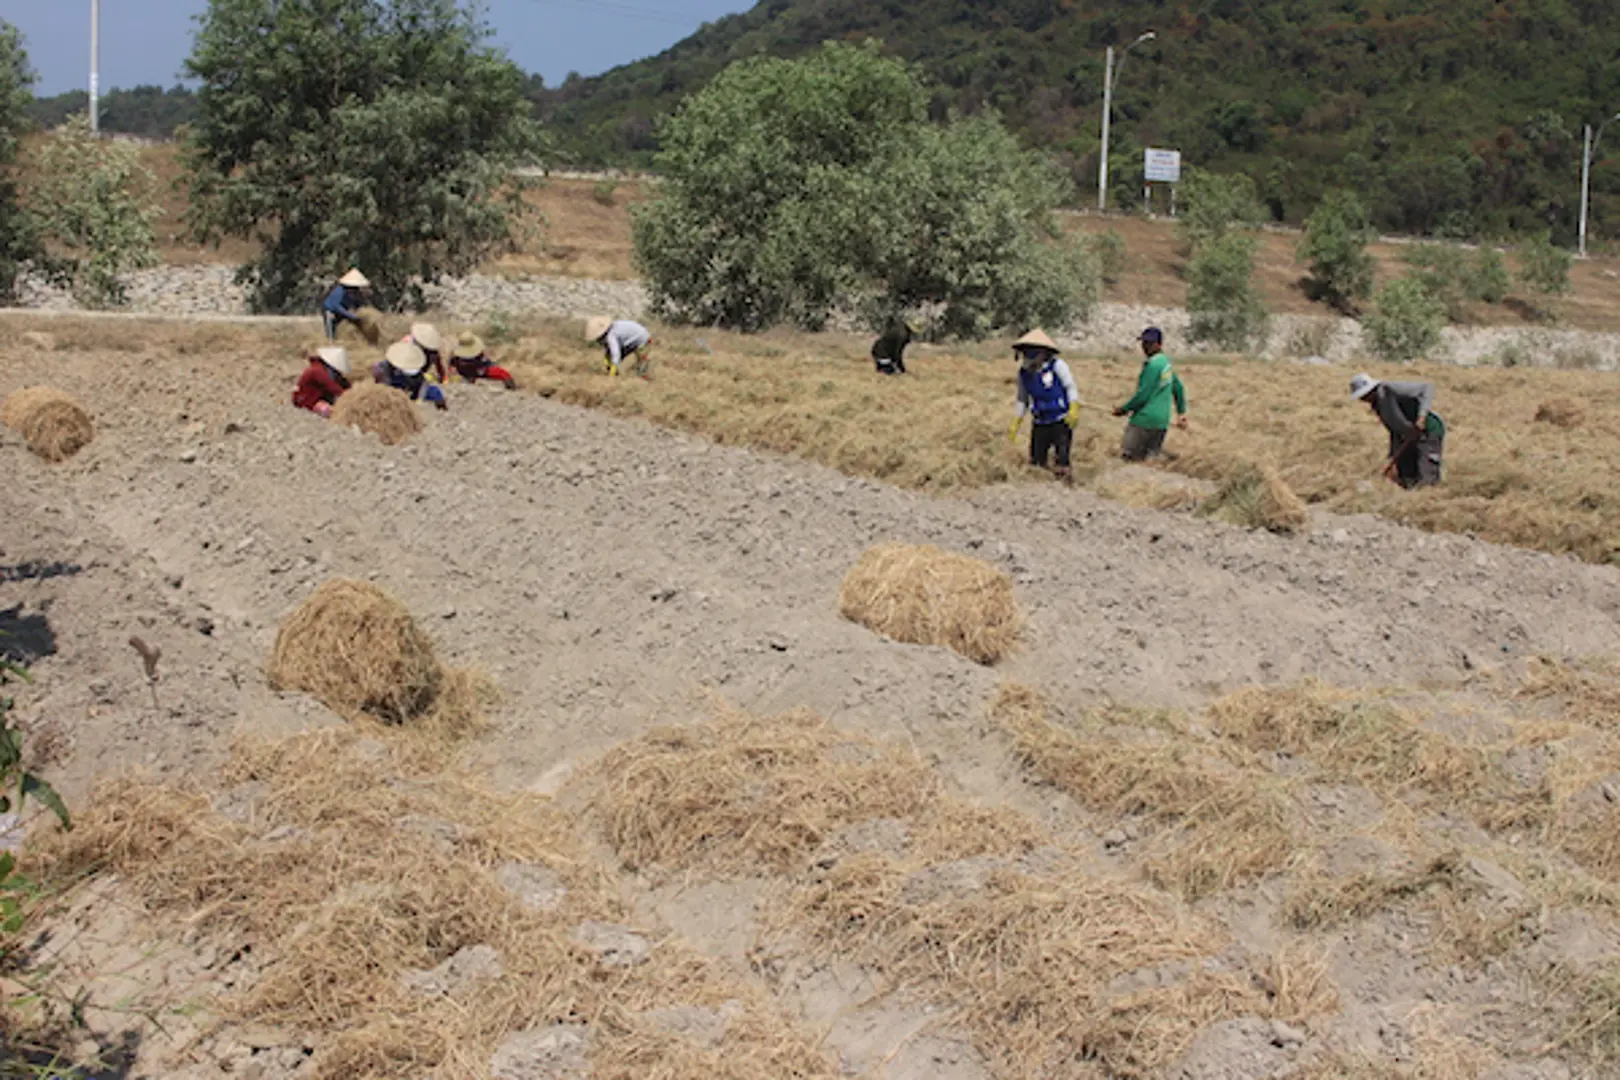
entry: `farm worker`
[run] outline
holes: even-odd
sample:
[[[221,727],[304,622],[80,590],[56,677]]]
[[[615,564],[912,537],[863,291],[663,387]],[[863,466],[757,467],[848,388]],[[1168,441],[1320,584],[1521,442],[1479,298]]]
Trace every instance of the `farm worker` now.
[[[650,360],[651,335],[645,327],[634,321],[597,316],[586,320],[585,340],[604,346],[607,374],[617,376],[625,356],[634,355],[636,359],[635,374],[646,377]]]
[[[427,365],[427,356],[421,348],[410,340],[403,340],[390,345],[383,360],[373,366],[372,373],[376,382],[404,391],[414,400],[425,399],[441,410],[447,409],[447,401],[441,388],[427,382],[424,372]]]
[[[446,370],[442,355],[443,342],[440,334],[433,324],[423,322],[413,324],[408,335],[402,340],[414,344],[423,351],[429,364],[433,367],[437,382],[443,385],[447,380]]]
[[[1351,379],[1352,399],[1366,402],[1389,432],[1389,457],[1382,472],[1386,477],[1406,488],[1438,484],[1441,480],[1445,424],[1432,408],[1435,391],[1433,384],[1414,382],[1383,382],[1361,372]]]
[[[358,326],[360,321],[355,313],[363,304],[365,291],[370,289],[370,282],[358,268],[352,268],[336,282],[322,303],[322,317],[327,339],[335,342],[338,323],[345,321],[354,323]]]
[[[516,390],[515,378],[505,369],[495,365],[487,355],[486,347],[482,339],[469,332],[461,335],[452,353],[450,365],[462,379],[468,382],[487,379],[503,382],[509,390]]]
[[[316,354],[308,358],[308,365],[298,378],[292,397],[293,406],[312,411],[324,417],[329,416],[333,404],[350,385],[349,380],[350,364],[346,349],[336,346],[327,346],[317,349]]]
[[[905,374],[904,353],[918,329],[908,320],[895,317],[890,320],[881,335],[874,342],[871,348],[871,355],[877,372],[888,375]]]
[[[1140,335],[1140,343],[1146,359],[1140,372],[1137,391],[1129,401],[1114,410],[1114,416],[1129,416],[1122,442],[1122,456],[1128,461],[1140,461],[1160,454],[1170,425],[1172,400],[1177,415],[1176,426],[1184,430],[1188,427],[1185,390],[1171,360],[1163,351],[1163,333],[1158,327],[1149,327]]]
[[[1078,391],[1069,367],[1058,355],[1058,347],[1044,331],[1035,328],[1013,344],[1019,363],[1016,416],[1008,437],[1015,438],[1018,426],[1027,412],[1033,419],[1029,454],[1032,466],[1046,468],[1049,455],[1055,458],[1054,474],[1067,483],[1070,478],[1073,431],[1080,408]]]

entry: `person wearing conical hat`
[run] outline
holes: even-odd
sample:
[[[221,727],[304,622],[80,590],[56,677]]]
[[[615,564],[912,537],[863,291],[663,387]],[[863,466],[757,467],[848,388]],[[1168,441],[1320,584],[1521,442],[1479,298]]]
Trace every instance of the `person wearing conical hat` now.
[[[455,372],[465,381],[474,382],[480,379],[488,379],[503,382],[508,390],[517,389],[514,377],[505,369],[494,364],[488,356],[486,347],[482,339],[468,331],[460,336],[452,352],[450,363]]]
[[[352,268],[338,280],[327,294],[322,304],[323,323],[328,341],[335,341],[337,327],[340,322],[351,322],[358,326],[360,321],[356,313],[363,305],[366,293],[370,288],[370,282],[358,268]]]
[[[1071,481],[1071,457],[1074,426],[1078,421],[1079,395],[1070,368],[1058,354],[1058,347],[1043,330],[1034,329],[1014,343],[1013,348],[1019,362],[1016,415],[1008,437],[1015,440],[1017,429],[1025,415],[1031,415],[1032,421],[1029,455],[1031,465],[1046,469],[1051,458],[1053,473],[1064,482]]]
[[[1114,410],[1115,417],[1129,417],[1122,441],[1122,457],[1129,461],[1141,461],[1161,454],[1171,419],[1171,404],[1175,407],[1177,427],[1186,430],[1188,426],[1185,390],[1171,360],[1163,351],[1163,333],[1158,327],[1148,327],[1140,336],[1140,344],[1146,359],[1140,373],[1137,390],[1131,399]]]
[[[444,384],[448,378],[443,356],[443,337],[433,324],[422,322],[411,324],[409,333],[400,340],[414,344],[422,350],[439,384]]]
[[[889,375],[905,374],[904,352],[920,329],[909,320],[896,315],[888,321],[881,336],[876,339],[871,348],[871,354],[877,373]]]
[[[328,346],[317,349],[308,359],[306,369],[299,375],[292,397],[293,406],[314,412],[323,417],[328,417],[335,402],[349,387],[350,362],[346,350],[338,346]]]
[[[425,373],[428,363],[426,353],[411,340],[402,340],[390,346],[383,359],[373,366],[372,373],[377,383],[398,389],[408,394],[413,401],[425,399],[441,410],[447,409],[447,400],[441,388],[428,382]]]
[[[650,364],[650,347],[652,343],[650,332],[639,323],[625,319],[614,319],[604,316],[594,316],[586,320],[585,339],[604,348],[607,374],[617,377],[624,359],[631,356],[635,358],[635,374],[646,378]]]

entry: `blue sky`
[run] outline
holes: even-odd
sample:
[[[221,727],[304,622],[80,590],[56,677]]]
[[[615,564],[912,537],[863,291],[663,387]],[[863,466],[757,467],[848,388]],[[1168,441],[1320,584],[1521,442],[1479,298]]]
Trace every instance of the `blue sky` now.
[[[487,0],[486,11],[499,43],[524,70],[540,73],[554,86],[573,70],[588,75],[661,51],[711,20],[752,7],[752,0]],[[101,84],[104,89],[154,83],[166,86],[175,83],[190,47],[194,16],[206,9],[206,0],[102,0]],[[0,18],[15,24],[23,33],[30,58],[40,78],[35,92],[46,96],[88,85],[89,0],[0,0]]]

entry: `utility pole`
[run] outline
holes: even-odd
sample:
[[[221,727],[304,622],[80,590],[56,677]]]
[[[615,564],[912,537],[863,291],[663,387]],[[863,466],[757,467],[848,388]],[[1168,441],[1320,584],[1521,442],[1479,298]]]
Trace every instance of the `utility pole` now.
[[[1118,70],[1114,63],[1115,51],[1110,45],[1106,51],[1103,110],[1102,116],[1099,176],[1098,210],[1106,211],[1109,164],[1109,146],[1111,122],[1111,108],[1114,85],[1117,81]],[[1147,31],[1139,36],[1121,52],[1118,67],[1122,68],[1126,56],[1135,46],[1156,38],[1156,31]]]
[[[100,0],[91,0],[90,54],[89,99],[89,120],[92,134],[99,134],[99,32]]]

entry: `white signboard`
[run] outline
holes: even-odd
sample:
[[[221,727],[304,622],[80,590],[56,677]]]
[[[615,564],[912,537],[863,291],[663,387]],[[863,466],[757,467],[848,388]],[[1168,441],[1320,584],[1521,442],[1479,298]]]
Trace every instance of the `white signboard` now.
[[[1148,149],[1144,153],[1145,177],[1148,182],[1179,183],[1181,176],[1181,156],[1178,150]]]

